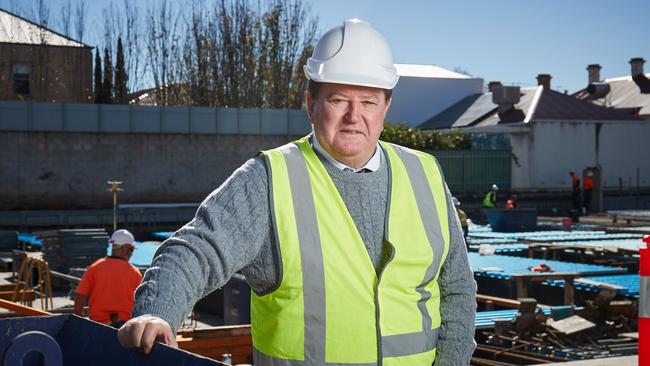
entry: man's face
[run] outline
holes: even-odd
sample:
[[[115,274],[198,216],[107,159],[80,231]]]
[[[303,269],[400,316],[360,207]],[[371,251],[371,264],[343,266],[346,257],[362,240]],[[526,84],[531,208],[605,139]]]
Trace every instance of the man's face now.
[[[354,168],[359,168],[367,163],[374,153],[377,142],[383,128],[384,119],[390,104],[390,100],[386,100],[384,90],[377,88],[328,83],[322,83],[316,97],[312,96],[310,92],[307,93],[307,102],[309,114],[314,127],[314,131],[319,142],[322,146],[333,158]]]

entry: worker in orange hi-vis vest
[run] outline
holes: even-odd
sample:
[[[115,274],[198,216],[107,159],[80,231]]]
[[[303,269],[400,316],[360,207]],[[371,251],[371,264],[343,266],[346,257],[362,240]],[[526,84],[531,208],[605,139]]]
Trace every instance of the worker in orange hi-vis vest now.
[[[584,196],[583,205],[583,213],[588,214],[591,210],[591,200],[593,189],[593,171],[587,171],[586,175],[583,180],[583,198]]]
[[[119,328],[123,323],[131,318],[131,314],[134,304],[134,291],[141,282],[142,276],[139,270],[128,262],[135,248],[135,241],[133,236],[128,230],[122,229],[114,232],[109,240],[112,247],[111,256],[99,259],[90,265],[87,269],[76,289],[74,314],[83,316],[83,307],[87,302],[89,306],[88,317],[92,320]]]
[[[578,214],[581,210],[580,187],[580,178],[572,171],[569,172],[572,180],[572,202],[573,208]]]

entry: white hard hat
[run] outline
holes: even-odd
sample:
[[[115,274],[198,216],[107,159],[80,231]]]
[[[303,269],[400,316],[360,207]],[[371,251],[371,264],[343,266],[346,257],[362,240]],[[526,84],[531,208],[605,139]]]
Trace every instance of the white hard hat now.
[[[592,173],[594,172],[590,170],[589,171],[588,170],[586,174],[588,177],[592,177],[594,174]]]
[[[460,202],[456,197],[452,197],[452,201],[455,207],[456,206],[460,206]]]
[[[492,190],[498,191],[498,186],[495,184],[492,185]]]
[[[331,29],[320,38],[311,56],[304,67],[304,72],[308,79],[318,82],[336,83],[372,87],[384,89],[393,89],[397,83],[399,77],[393,64],[392,53],[388,44],[384,37],[367,22],[357,19],[344,20],[343,25]]]
[[[109,239],[109,243],[115,247],[119,247],[123,245],[129,245],[134,246],[135,239],[133,235],[129,231],[124,229],[121,229],[114,232]]]

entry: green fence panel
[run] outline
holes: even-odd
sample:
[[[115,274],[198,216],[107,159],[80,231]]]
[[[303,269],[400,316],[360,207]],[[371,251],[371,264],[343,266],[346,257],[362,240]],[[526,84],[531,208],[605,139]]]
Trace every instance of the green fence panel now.
[[[511,187],[511,152],[508,148],[507,150],[445,150],[427,151],[437,158],[441,166],[450,190],[455,193],[466,192],[483,192],[489,190],[492,184],[497,184],[502,191],[509,191]]]

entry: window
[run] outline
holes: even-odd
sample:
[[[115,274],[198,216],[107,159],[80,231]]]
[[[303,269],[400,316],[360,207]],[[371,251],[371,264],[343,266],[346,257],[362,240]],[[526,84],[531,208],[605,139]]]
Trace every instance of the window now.
[[[31,92],[30,84],[32,69],[31,65],[25,64],[12,64],[13,89],[15,94],[21,96],[30,96]]]

